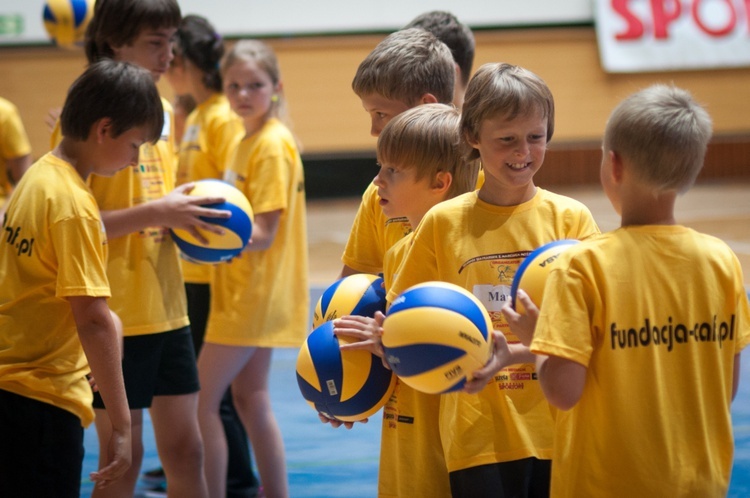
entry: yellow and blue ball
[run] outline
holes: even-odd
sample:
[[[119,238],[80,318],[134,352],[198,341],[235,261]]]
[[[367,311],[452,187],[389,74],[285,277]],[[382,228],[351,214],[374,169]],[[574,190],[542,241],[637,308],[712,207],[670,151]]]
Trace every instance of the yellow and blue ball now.
[[[487,310],[477,298],[466,290],[453,284],[442,282],[426,282],[409,288],[396,298],[389,309],[384,322],[382,341],[386,360],[399,379],[416,390],[432,394],[444,393],[461,389],[474,371],[484,366],[490,358],[493,326]]]
[[[314,329],[308,337],[299,352],[296,364],[296,374],[299,388],[304,398],[310,406],[327,417],[345,422],[355,422],[369,417],[378,411],[389,399],[395,386],[396,376],[382,364],[380,358],[367,351],[361,350],[339,350],[340,343],[349,341],[345,338],[335,336],[333,332],[333,322],[329,321]]]
[[[44,26],[49,36],[59,47],[70,47],[83,42],[88,24],[93,16],[94,0],[46,0],[43,11],[43,20]]]
[[[382,278],[378,276],[369,274],[355,274],[338,280],[328,287],[319,299],[314,309],[313,318],[313,329],[325,322],[333,320],[345,315],[353,315],[373,317],[376,311],[385,312],[386,301]]]
[[[201,218],[205,221],[221,226],[224,230],[224,234],[220,235],[205,231],[201,231],[202,235],[208,240],[208,244],[203,244],[189,232],[183,229],[171,229],[172,235],[184,258],[197,263],[217,263],[229,260],[239,254],[248,243],[252,234],[253,222],[253,211],[248,200],[242,192],[230,184],[220,180],[208,179],[195,182],[195,187],[190,191],[189,195],[201,197],[207,196],[224,198],[226,202],[206,205],[204,206],[215,209],[231,211],[231,217],[226,219],[210,218]]]
[[[562,239],[545,244],[532,251],[522,262],[515,275],[511,287],[511,304],[519,314],[525,314],[525,308],[516,298],[518,289],[523,289],[528,295],[537,307],[541,307],[544,290],[547,278],[559,255],[580,241],[573,239]]]

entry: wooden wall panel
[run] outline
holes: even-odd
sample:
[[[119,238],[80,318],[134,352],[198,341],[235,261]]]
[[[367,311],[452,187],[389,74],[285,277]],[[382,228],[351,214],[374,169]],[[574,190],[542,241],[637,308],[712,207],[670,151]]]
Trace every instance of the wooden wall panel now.
[[[604,74],[599,63],[594,28],[582,28],[526,29],[476,32],[477,50],[475,68],[486,62],[505,61],[525,66],[545,79],[555,95],[557,112],[556,129],[551,148],[561,147],[566,153],[551,152],[550,161],[560,153],[570,165],[587,162],[591,155],[592,143],[597,156],[599,139],[609,112],[620,99],[632,92],[655,82],[673,83],[691,90],[700,101],[706,104],[714,119],[716,137],[732,155],[733,173],[748,177],[749,161],[746,142],[750,136],[750,68],[702,71],[625,74]],[[385,35],[362,35],[276,39],[267,40],[279,57],[294,130],[302,141],[305,153],[319,157],[371,154],[376,141],[369,134],[369,119],[351,89],[351,80],[359,63]],[[71,51],[48,47],[0,48],[0,95],[13,101],[21,110],[36,156],[47,151],[48,134],[44,120],[47,110],[62,103],[67,87],[86,65],[82,51]],[[171,91],[164,81],[159,86],[165,96],[170,97]]]

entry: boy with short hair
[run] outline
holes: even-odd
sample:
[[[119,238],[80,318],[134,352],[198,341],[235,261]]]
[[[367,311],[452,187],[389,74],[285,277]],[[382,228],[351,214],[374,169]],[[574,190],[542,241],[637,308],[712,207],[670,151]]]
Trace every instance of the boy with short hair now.
[[[377,154],[380,170],[373,182],[381,199],[384,214],[389,217],[405,217],[415,227],[427,211],[440,202],[472,190],[476,183],[478,163],[465,163],[462,152],[459,130],[460,114],[455,108],[442,104],[425,104],[401,113],[386,125],[378,140]],[[378,497],[412,497],[451,498],[448,474],[440,442],[437,417],[441,396],[422,393],[397,380],[395,391],[384,408],[379,471]],[[336,335],[349,335],[361,342],[344,345],[340,349],[367,349],[381,356],[382,314],[375,319],[356,316],[344,316],[334,321]],[[385,254],[383,275],[386,289],[391,285],[400,264],[412,240],[410,234],[394,244]]]
[[[452,100],[455,80],[455,67],[449,48],[432,34],[422,28],[410,28],[393,33],[380,42],[360,65],[352,83],[353,90],[360,98],[364,108],[371,117],[371,135],[378,136],[385,125],[394,117],[402,112],[420,104],[431,103],[449,104]],[[382,272],[383,258],[386,250],[412,230],[405,217],[390,219],[383,214],[377,194],[377,187],[371,183],[363,195],[342,259],[344,266],[341,277],[360,272],[376,274]]]
[[[585,238],[599,233],[590,211],[580,202],[536,187],[532,178],[542,165],[548,143],[554,131],[554,101],[550,90],[540,77],[518,66],[495,63],[482,66],[469,83],[461,119],[461,129],[469,160],[481,159],[485,180],[480,189],[438,204],[424,216],[414,234],[410,248],[387,295],[390,302],[409,287],[428,281],[437,280],[456,284],[473,293],[489,311],[494,327],[507,337],[506,365],[515,364],[485,384],[477,395],[457,392],[442,394],[439,412],[440,434],[454,498],[485,496],[546,496],[549,480],[549,463],[552,453],[553,418],[536,379],[532,356],[510,332],[500,312],[502,305],[509,300],[513,276],[524,257],[537,247],[553,240],[568,238]]]
[[[107,302],[110,292],[106,271],[107,239],[96,202],[85,183],[91,173],[110,177],[125,167],[137,165],[138,149],[143,143],[158,141],[163,124],[163,109],[151,74],[130,64],[104,61],[91,65],[71,86],[61,116],[62,139],[57,147],[34,164],[19,182],[2,223],[4,236],[0,242],[0,448],[0,488],[6,496],[79,496],[83,451],[83,427],[93,422],[92,395],[86,376],[90,370],[101,395],[107,402],[107,414],[114,428],[106,445],[110,451],[100,459],[100,470],[90,475],[100,490],[126,473],[131,461],[131,421],[123,382],[116,317],[111,315]]]
[[[569,249],[557,261],[548,279],[542,308],[538,312],[525,293],[519,297],[529,311],[529,321],[509,309],[504,310],[513,329],[536,353],[541,386],[551,404],[561,409],[556,419],[551,496],[726,496],[732,464],[733,442],[730,405],[739,384],[740,353],[750,342],[750,312],[739,261],[725,242],[677,224],[674,215],[676,197],[690,188],[701,169],[712,130],[710,116],[684,89],[656,84],[625,99],[611,114],[604,133],[601,180],[605,193],[622,219],[620,228]]]

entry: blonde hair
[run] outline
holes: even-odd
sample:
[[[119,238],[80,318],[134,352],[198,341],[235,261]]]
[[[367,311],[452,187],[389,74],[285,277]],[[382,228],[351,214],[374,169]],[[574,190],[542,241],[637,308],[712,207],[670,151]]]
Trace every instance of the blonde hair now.
[[[672,86],[657,84],[630,95],[614,109],[606,125],[603,143],[604,152],[612,151],[628,161],[641,179],[659,190],[672,190],[683,193],[691,187],[703,166],[707,147],[712,135],[712,121],[706,110],[694,100],[688,91]]]
[[[476,184],[478,169],[478,162],[467,163],[462,154],[459,128],[460,114],[454,107],[443,104],[423,104],[415,107],[397,115],[385,126],[378,138],[377,147],[377,158],[380,163],[415,169],[417,180],[427,177],[433,180],[439,172],[451,173],[452,181],[447,194],[448,198],[473,190]]]
[[[255,62],[270,78],[274,86],[278,86],[281,81],[281,75],[277,58],[272,49],[262,41],[246,39],[237,41],[221,60],[220,66],[222,77],[226,75],[227,70],[233,65],[240,61],[246,62],[248,61]],[[283,89],[279,88],[275,93],[275,98],[272,98],[272,102],[269,111],[269,117],[275,117],[289,125],[286,101],[283,93]]]
[[[527,115],[537,112],[547,120],[547,143],[551,140],[554,130],[554,101],[551,91],[543,80],[535,74],[521,67],[505,63],[489,63],[481,66],[469,82],[462,110],[461,127],[462,136],[466,142],[477,142],[481,126],[485,120],[500,116],[510,120],[522,115]],[[467,147],[469,159],[478,159],[480,153],[472,147]]]
[[[425,94],[432,94],[439,102],[447,104],[452,103],[455,81],[455,68],[453,58],[449,48],[431,33],[421,28],[410,28],[394,32],[379,43],[376,47],[362,62],[358,68],[352,83],[352,89],[360,97],[377,94],[391,100],[397,100],[411,107],[417,104],[419,99]]]

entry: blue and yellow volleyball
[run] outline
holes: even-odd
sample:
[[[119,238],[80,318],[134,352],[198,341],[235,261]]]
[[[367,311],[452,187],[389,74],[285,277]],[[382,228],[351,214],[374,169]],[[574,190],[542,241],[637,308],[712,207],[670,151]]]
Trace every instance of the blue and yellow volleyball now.
[[[232,185],[221,180],[208,179],[195,182],[195,186],[188,195],[203,197],[204,196],[223,197],[226,202],[206,205],[211,208],[230,211],[231,215],[229,219],[207,218],[201,218],[205,221],[221,226],[224,230],[224,234],[220,235],[201,230],[202,235],[208,240],[208,244],[203,244],[185,229],[171,229],[172,235],[184,258],[194,262],[211,264],[229,260],[239,254],[245,247],[249,241],[252,234],[253,222],[253,211],[247,198],[242,192]]]
[[[419,391],[432,394],[445,393],[461,389],[472,373],[486,364],[490,357],[493,326],[488,312],[479,300],[468,291],[456,285],[443,282],[426,282],[409,288],[395,299],[389,309],[384,322],[382,341],[386,360],[401,381]]]
[[[516,299],[518,288],[522,289],[526,292],[537,307],[541,307],[544,290],[547,278],[557,259],[563,252],[580,241],[573,239],[562,239],[545,244],[532,251],[522,262],[515,275],[511,287],[511,301],[514,308],[519,314],[525,314],[525,307]]]
[[[376,311],[385,312],[386,304],[385,291],[383,287],[383,279],[379,276],[368,274],[354,274],[338,280],[328,287],[319,299],[314,309],[313,316],[313,329],[325,322],[333,320],[345,315],[355,315],[373,317]]]
[[[345,422],[355,422],[369,417],[378,411],[389,399],[395,386],[396,376],[383,365],[380,358],[365,350],[340,351],[340,343],[350,341],[346,338],[335,336],[333,332],[333,322],[328,321],[314,329],[300,349],[296,364],[296,374],[299,387],[304,398],[310,406],[327,417]]]
[[[88,24],[93,15],[94,5],[94,0],[46,0],[43,10],[43,22],[45,29],[50,37],[58,46],[69,47],[82,44]]]

